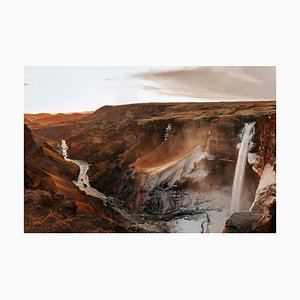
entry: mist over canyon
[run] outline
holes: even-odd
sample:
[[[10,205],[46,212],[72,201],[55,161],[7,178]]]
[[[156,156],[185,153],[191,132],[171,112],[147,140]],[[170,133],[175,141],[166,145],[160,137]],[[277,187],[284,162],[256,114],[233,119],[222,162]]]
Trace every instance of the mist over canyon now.
[[[25,114],[24,137],[25,148],[24,167],[24,184],[25,232],[162,232],[243,233],[276,232],[276,101],[245,101],[239,102],[168,103],[145,103],[102,107],[92,113],[58,114]]]

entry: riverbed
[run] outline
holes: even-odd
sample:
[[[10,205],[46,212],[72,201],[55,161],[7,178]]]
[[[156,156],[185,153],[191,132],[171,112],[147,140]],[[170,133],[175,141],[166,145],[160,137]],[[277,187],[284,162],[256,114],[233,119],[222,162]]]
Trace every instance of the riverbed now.
[[[100,199],[106,202],[107,198],[104,194],[103,194],[97,190],[90,186],[89,179],[87,172],[89,168],[89,164],[86,161],[82,160],[76,160],[68,158],[68,150],[69,148],[65,140],[61,140],[61,145],[63,156],[65,160],[77,164],[80,170],[77,180],[72,181],[80,190],[85,192],[86,194]]]

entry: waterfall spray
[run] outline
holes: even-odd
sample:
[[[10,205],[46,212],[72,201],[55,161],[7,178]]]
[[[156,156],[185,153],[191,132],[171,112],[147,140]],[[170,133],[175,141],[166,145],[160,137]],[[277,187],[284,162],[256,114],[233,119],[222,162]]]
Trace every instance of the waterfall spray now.
[[[253,123],[246,123],[244,127],[242,135],[242,139],[239,150],[238,157],[236,165],[233,185],[232,194],[232,198],[230,211],[232,212],[239,211],[241,210],[242,198],[242,192],[244,184],[244,180],[246,164],[249,145],[251,139],[254,132],[254,128],[255,122]]]

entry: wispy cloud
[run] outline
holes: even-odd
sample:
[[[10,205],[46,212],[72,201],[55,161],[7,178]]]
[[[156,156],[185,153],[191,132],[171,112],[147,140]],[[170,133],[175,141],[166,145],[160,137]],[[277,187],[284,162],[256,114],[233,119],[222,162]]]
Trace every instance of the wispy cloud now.
[[[174,69],[153,71],[133,75],[142,81],[143,89],[149,91],[162,94],[167,94],[175,96],[203,99],[228,100],[272,100],[276,98],[276,67],[183,67]]]

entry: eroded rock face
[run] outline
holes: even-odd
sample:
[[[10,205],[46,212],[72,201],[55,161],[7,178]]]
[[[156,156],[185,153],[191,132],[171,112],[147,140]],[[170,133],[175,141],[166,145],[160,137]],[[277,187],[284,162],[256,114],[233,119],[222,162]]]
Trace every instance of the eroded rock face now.
[[[31,130],[30,130],[26,124],[24,124],[24,153],[25,157],[29,155],[33,155],[37,150],[38,148],[33,138]]]
[[[24,183],[25,189],[36,189],[60,192],[63,192],[69,187],[73,186],[72,182],[68,182],[76,177],[78,170],[74,165],[64,161],[64,159],[45,142],[41,143],[36,143],[33,137],[31,130],[24,123]],[[74,196],[74,193],[71,192],[69,196]]]
[[[269,232],[276,233],[276,113],[259,119],[257,129],[254,140],[255,144],[252,150],[255,158],[252,162],[252,168],[260,177],[259,184],[257,188],[254,201],[249,211],[239,212],[232,214],[226,222],[223,232],[225,233],[246,232]]]
[[[265,166],[269,165],[273,166],[275,173],[276,171],[276,113],[263,117],[259,118],[256,131],[253,139],[254,143],[254,147],[251,151],[258,154],[258,160],[254,162],[253,167],[256,172],[260,175],[263,173]]]
[[[257,194],[253,208],[250,211],[236,212],[232,214],[225,224],[224,233],[272,233],[276,232],[276,185],[272,184],[267,187]]]
[[[202,202],[210,201],[210,206],[219,209],[227,209],[230,203],[231,191],[237,155],[238,134],[244,124],[244,120],[213,119],[185,122],[183,128],[174,121],[172,127],[172,132],[169,136],[167,141],[164,141],[148,154],[139,158],[130,165],[132,169],[124,186],[127,191],[130,185],[132,194],[126,193],[126,198],[122,196],[123,189],[119,187],[119,193],[118,197],[123,198],[129,208],[137,211],[155,214],[167,213],[183,209],[191,209],[202,206]],[[248,167],[246,173],[247,188],[244,192],[245,205],[248,210],[253,200],[258,182],[258,177],[252,169]]]

